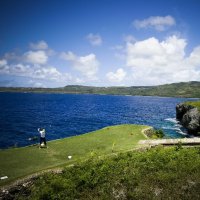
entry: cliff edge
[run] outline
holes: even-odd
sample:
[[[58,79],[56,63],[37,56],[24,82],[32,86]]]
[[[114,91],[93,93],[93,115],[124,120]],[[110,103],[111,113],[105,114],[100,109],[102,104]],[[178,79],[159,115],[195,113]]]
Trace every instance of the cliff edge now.
[[[188,133],[188,134],[192,134],[196,136],[200,136],[200,112],[199,108],[193,105],[189,105],[191,104],[188,102],[184,103],[177,104],[176,109],[176,117],[180,122],[183,126],[183,127],[187,129]]]

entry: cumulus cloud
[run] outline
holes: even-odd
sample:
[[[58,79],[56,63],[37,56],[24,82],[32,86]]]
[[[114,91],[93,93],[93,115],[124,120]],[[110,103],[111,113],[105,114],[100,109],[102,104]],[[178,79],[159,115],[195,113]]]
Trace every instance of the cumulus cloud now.
[[[111,82],[122,82],[126,76],[126,72],[121,68],[120,68],[115,72],[108,72],[106,75],[107,79]]]
[[[73,61],[77,59],[77,57],[73,52],[69,51],[67,52],[68,53],[62,52],[60,57],[65,60],[69,61]]]
[[[14,65],[9,66],[9,74],[13,75],[22,76],[27,76],[29,77],[33,75],[33,70],[34,72],[33,67],[32,69],[30,65],[16,64]]]
[[[200,80],[200,46],[196,47],[188,57],[185,53],[185,48],[187,44],[186,40],[178,37],[174,35],[169,37],[162,41],[160,41],[156,38],[152,37],[142,41],[138,41],[134,43],[127,43],[126,52],[126,62],[127,66],[131,67],[133,74],[133,79],[135,83],[140,83],[137,85],[151,85],[183,81]]]
[[[152,16],[146,19],[142,20],[135,20],[133,23],[133,24],[137,29],[148,28],[154,28],[158,31],[163,31],[167,29],[167,28],[176,24],[176,22],[174,18],[172,16],[168,15],[164,17],[160,16]]]
[[[0,70],[0,74],[5,74],[23,77],[25,77],[37,79],[48,80],[60,82],[64,81],[68,81],[72,79],[72,77],[70,74],[66,73],[62,73],[58,71],[55,67],[50,66],[30,65],[26,65],[21,63],[8,65],[7,64],[6,62],[1,62],[1,59],[0,62]],[[3,65],[1,65],[1,64],[5,64]]]
[[[47,63],[48,59],[48,57],[45,51],[39,50],[37,51],[29,51],[24,54],[25,60],[27,62],[33,64],[40,64],[42,65]]]
[[[18,85],[22,86],[27,85],[35,86],[39,86],[41,84],[33,84],[36,83],[44,83],[48,85],[55,87],[55,84],[60,85],[60,84],[75,83],[79,83],[83,82],[83,79],[72,76],[70,72],[69,73],[61,71],[58,67],[51,66],[48,59],[51,56],[56,55],[54,51],[48,48],[48,45],[43,41],[41,41],[36,44],[31,43],[31,48],[34,49],[20,54],[16,54],[15,52],[11,52],[5,53],[0,62],[0,76],[6,75],[12,79],[12,85]],[[65,59],[71,60],[71,62],[75,61],[78,58],[75,67],[84,74],[85,74],[89,77],[96,78],[91,76],[96,73],[95,68],[98,69],[98,62],[94,54],[91,54],[87,56],[79,57],[79,58],[75,55],[68,53],[70,54],[65,54]],[[27,81],[32,80],[32,83]],[[78,69],[82,67],[85,69]],[[88,70],[86,72],[83,70]]]
[[[95,34],[91,33],[87,35],[86,38],[90,43],[91,45],[96,46],[100,46],[102,43],[102,39],[100,35],[99,34]]]
[[[40,41],[36,43],[30,43],[30,48],[34,50],[43,50],[48,49],[48,45],[45,41],[41,40],[43,41]]]
[[[46,66],[48,67],[42,67],[36,68],[31,76],[31,77],[39,79],[51,80],[59,82],[67,81],[72,79],[71,75],[67,73],[62,73],[56,69],[57,68],[50,66]]]
[[[80,57],[69,51],[70,52],[65,53],[64,51],[61,55],[62,60],[63,59],[71,62],[74,69],[78,71],[83,75],[89,79],[92,80],[98,79],[96,77],[96,75],[98,71],[99,63],[97,59],[96,58],[95,54],[91,54],[84,56],[80,56]]]
[[[192,51],[190,55],[187,59],[186,62],[187,60],[188,65],[191,65],[195,67],[199,68],[200,71],[200,46],[196,46],[198,47],[195,47],[193,51]]]
[[[9,68],[7,64],[7,60],[3,59],[1,60],[0,61],[0,74],[5,74],[9,73]]]
[[[35,69],[32,77],[42,79],[47,79],[47,78],[51,80],[59,80],[62,76],[62,74],[54,67],[48,66],[50,67],[41,67],[37,69]]]
[[[28,65],[19,64],[15,64],[9,65],[7,64],[3,66],[5,67],[3,68],[4,67],[0,67],[0,73],[2,74],[6,74],[20,76],[24,76],[29,75],[29,76],[32,74],[32,70],[30,66]]]

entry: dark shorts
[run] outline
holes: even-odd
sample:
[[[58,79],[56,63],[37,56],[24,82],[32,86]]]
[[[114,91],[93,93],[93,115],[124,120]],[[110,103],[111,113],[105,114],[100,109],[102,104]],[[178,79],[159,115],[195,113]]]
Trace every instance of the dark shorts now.
[[[45,146],[46,144],[46,138],[44,137],[45,138],[40,137],[40,146],[44,141]]]

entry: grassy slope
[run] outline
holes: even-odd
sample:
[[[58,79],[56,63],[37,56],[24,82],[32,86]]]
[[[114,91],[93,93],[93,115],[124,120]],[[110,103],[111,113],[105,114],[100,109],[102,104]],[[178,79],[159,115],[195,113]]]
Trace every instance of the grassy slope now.
[[[48,149],[40,149],[36,146],[32,146],[21,148],[12,149],[4,150],[0,150],[0,176],[8,176],[9,178],[5,180],[0,180],[0,185],[10,182],[16,179],[42,170],[59,166],[64,165],[68,165],[73,163],[81,159],[86,159],[92,155],[104,155],[112,153],[112,151],[117,152],[126,150],[134,148],[139,140],[146,138],[141,132],[141,131],[148,126],[130,125],[121,125],[117,126],[107,127],[106,128],[93,132],[78,136],[59,140],[48,142]],[[68,155],[73,155],[71,160],[66,159]]]
[[[37,199],[52,199],[62,200],[66,199],[97,200],[132,199],[156,200],[165,199],[178,199],[182,200],[195,199],[200,199],[200,148],[183,148],[176,146],[177,147],[167,148],[157,147],[143,152],[135,151],[114,155],[111,157],[105,157],[101,159],[94,158],[70,168],[65,169],[64,173],[55,175],[50,173],[37,180],[34,185],[25,192],[18,195],[24,194],[24,199],[34,200]]]

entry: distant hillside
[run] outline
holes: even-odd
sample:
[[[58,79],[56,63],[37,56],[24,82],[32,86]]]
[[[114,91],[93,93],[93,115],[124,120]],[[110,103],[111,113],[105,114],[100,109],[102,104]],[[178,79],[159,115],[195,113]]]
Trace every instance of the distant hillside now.
[[[29,92],[50,93],[65,93],[86,94],[101,94],[122,95],[128,95],[155,96],[176,97],[187,97],[200,98],[200,82],[193,81],[191,82],[185,82],[168,84],[156,86],[142,86],[120,87],[95,87],[89,86],[73,85],[69,85],[64,87],[56,88],[26,88],[2,87],[0,88],[0,92]]]

